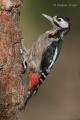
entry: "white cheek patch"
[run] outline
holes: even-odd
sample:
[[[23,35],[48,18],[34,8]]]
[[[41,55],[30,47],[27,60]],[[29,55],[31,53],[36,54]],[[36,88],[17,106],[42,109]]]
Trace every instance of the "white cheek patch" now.
[[[63,28],[68,28],[69,26],[67,22],[65,21],[62,22],[58,24]]]
[[[69,24],[65,21],[63,20],[59,22],[56,18],[58,17],[56,16],[53,17],[54,22],[55,22],[62,28],[68,28],[69,26]]]

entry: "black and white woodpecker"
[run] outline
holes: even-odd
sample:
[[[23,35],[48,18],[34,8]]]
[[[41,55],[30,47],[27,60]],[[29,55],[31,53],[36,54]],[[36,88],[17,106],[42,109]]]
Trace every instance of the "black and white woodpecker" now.
[[[51,69],[56,61],[58,57],[59,56],[63,41],[64,36],[69,32],[70,28],[70,19],[68,17],[62,16],[56,16],[52,17],[45,14],[41,14],[50,21],[52,25],[52,29],[48,31],[47,31],[40,36],[39,38],[34,44],[31,49],[31,51],[30,56],[28,62],[29,60],[28,66],[29,70],[28,81],[29,81],[28,88],[28,92],[27,96],[25,100],[24,106],[26,105],[28,101],[31,97],[34,93],[35,94],[38,89],[38,88],[43,82],[44,81],[51,70]]]

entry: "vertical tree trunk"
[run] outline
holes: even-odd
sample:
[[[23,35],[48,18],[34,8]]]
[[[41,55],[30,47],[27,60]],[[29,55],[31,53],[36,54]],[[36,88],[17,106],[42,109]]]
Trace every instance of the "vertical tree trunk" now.
[[[21,103],[21,99],[22,99],[24,92],[24,86],[22,84],[22,59],[23,61],[22,55],[20,49],[22,49],[21,38],[22,38],[22,34],[20,30],[19,23],[20,25],[20,10],[22,3],[22,1],[20,0],[0,0],[0,120],[13,120],[15,116],[16,106]]]

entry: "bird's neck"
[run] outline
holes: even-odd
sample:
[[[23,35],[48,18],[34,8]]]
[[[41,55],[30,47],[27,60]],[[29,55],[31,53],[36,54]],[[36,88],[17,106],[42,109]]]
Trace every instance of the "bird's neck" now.
[[[54,38],[55,40],[56,41],[63,40],[64,35],[64,31],[59,29],[53,29],[51,30],[47,32],[49,32],[49,36],[48,37],[50,38]],[[52,39],[52,40],[53,40],[54,39]]]
[[[64,29],[60,29],[56,30],[55,34],[54,35],[55,38],[61,38],[63,41],[64,36],[66,35],[69,30],[66,28],[62,28]]]
[[[54,33],[54,38],[59,38],[63,39],[64,35],[64,31],[62,30],[56,30],[55,35]]]

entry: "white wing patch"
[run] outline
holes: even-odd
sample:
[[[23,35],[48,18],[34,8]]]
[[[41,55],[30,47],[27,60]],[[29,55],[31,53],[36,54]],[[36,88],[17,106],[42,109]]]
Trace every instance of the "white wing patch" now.
[[[57,47],[55,50],[55,51],[52,62],[51,63],[49,67],[48,68],[49,72],[54,63],[56,59],[58,51]]]

